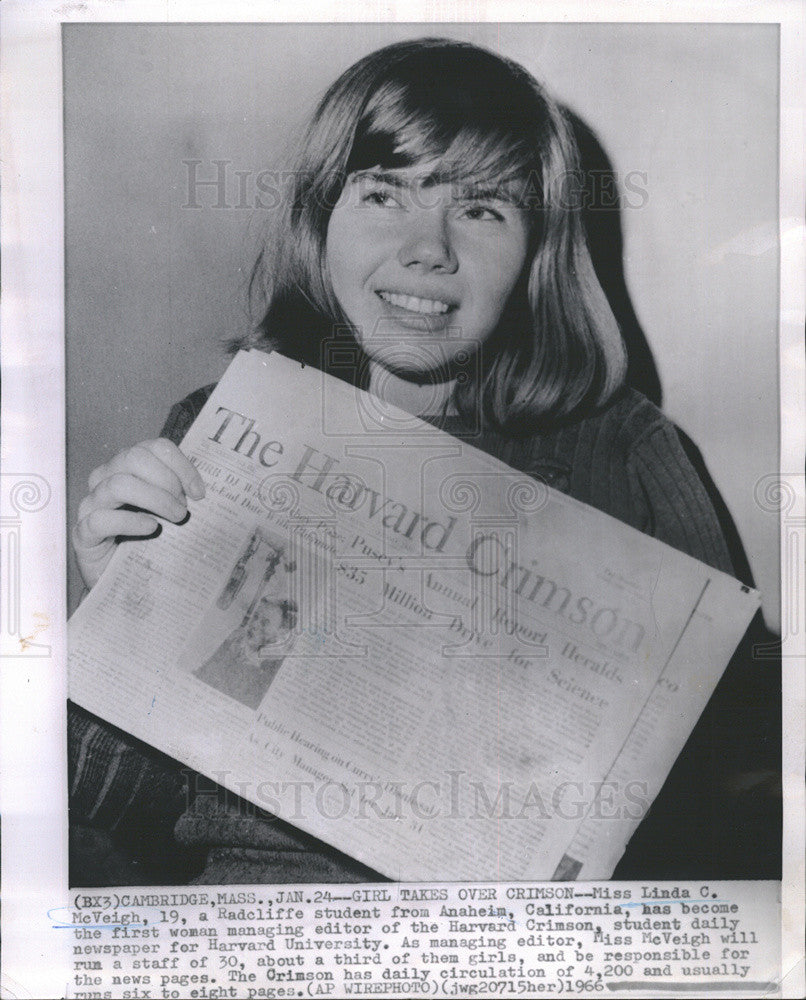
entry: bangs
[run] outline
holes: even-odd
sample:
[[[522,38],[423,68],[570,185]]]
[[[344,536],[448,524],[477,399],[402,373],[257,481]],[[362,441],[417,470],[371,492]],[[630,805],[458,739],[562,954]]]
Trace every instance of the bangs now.
[[[347,166],[347,173],[375,168],[394,170],[429,164],[428,179],[436,183],[455,182],[494,185],[524,178],[538,170],[541,125],[545,115],[540,98],[526,74],[515,74],[496,57],[483,51],[445,49],[437,60],[413,57],[389,67],[389,75],[372,94],[358,122]],[[478,65],[468,66],[468,57]]]

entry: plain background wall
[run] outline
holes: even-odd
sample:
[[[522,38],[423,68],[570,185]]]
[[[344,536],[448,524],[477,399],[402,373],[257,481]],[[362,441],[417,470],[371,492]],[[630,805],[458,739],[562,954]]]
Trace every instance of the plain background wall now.
[[[125,446],[157,434],[172,402],[220,376],[227,362],[222,342],[249,329],[245,287],[268,211],[255,207],[259,172],[279,168],[319,96],[342,70],[368,51],[399,39],[434,34],[472,40],[520,61],[596,134],[619,179],[631,174],[646,196],[626,192],[621,214],[624,271],[633,309],[648,341],[660,377],[664,410],[695,442],[740,532],[770,625],[777,628],[779,609],[777,516],[755,503],[754,485],[778,468],[777,27],[756,25],[520,24],[450,25],[285,25],[71,25],[64,28],[68,445],[68,514],[71,525],[90,470]],[[199,181],[216,178],[215,161],[224,161],[225,207],[216,207],[218,192],[210,186],[187,190],[191,159]],[[82,588],[73,567],[70,572],[71,607]]]

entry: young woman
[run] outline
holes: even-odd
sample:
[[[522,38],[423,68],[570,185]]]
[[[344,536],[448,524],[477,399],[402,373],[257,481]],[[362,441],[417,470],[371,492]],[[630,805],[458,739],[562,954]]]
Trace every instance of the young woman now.
[[[732,571],[726,545],[706,491],[689,463],[671,424],[646,398],[625,386],[626,353],[616,321],[594,271],[581,218],[581,181],[577,148],[566,115],[523,68],[469,44],[431,39],[396,43],[359,61],[336,81],[322,100],[301,143],[292,184],[275,237],[256,267],[252,290],[267,297],[265,315],[246,345],[274,350],[352,381],[388,402],[432,421],[517,468],[721,570]],[[374,877],[362,866],[227,794],[197,794],[199,778],[84,713],[73,711],[71,734],[74,818],[119,830],[160,830],[159,852],[173,839],[195,853],[203,882],[344,881]],[[148,536],[164,518],[179,523],[187,513],[186,499],[204,495],[203,479],[176,446],[210,393],[207,386],[174,407],[160,439],[133,446],[93,472],[72,536],[86,585],[95,584],[121,536]],[[353,347],[354,365],[332,367],[326,346],[335,336]]]

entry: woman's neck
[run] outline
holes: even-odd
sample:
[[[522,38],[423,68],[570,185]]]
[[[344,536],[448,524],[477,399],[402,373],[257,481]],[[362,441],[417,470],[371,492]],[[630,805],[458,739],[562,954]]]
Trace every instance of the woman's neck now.
[[[416,416],[439,416],[455,412],[451,399],[455,381],[420,384],[402,378],[390,372],[380,364],[371,360],[369,390],[374,395],[386,402]]]

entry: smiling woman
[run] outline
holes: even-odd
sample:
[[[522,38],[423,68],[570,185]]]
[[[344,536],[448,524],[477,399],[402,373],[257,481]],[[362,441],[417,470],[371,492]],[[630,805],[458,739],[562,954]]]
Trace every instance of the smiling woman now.
[[[334,320],[349,329],[365,354],[351,375],[357,384],[371,384],[374,362],[400,378],[442,384],[455,410],[470,422],[481,414],[489,425],[510,433],[526,433],[608,400],[622,383],[627,358],[620,331],[594,270],[580,216],[583,195],[578,152],[569,121],[548,93],[521,67],[479,47],[437,39],[417,39],[373,52],[345,72],[325,94],[303,139],[292,172],[294,183],[279,225],[254,277],[270,300],[262,325],[242,346],[274,347],[306,363],[323,365],[322,340],[332,334]],[[473,356],[475,377],[454,381],[456,356]],[[384,373],[383,383],[398,402],[413,396]]]
[[[569,117],[523,67],[473,44],[437,39],[416,39],[393,44],[356,62],[326,91],[298,147],[290,191],[253,275],[252,289],[263,317],[238,346],[275,350],[368,390],[554,487],[722,571],[734,570],[709,494],[686,456],[674,427],[652,403],[625,383],[627,353],[618,324],[594,269],[580,209],[583,197],[578,151]],[[74,818],[122,829],[146,815],[202,862],[198,880],[209,882],[360,881],[379,876],[228,794],[187,804],[188,789],[179,767],[84,714],[73,712],[71,738]],[[72,534],[76,555],[87,586],[95,583],[122,535],[148,536],[163,519],[180,523],[187,513],[187,497],[200,497],[205,484],[177,445],[211,391],[208,386],[175,405],[160,439],[122,451],[93,473]],[[709,877],[768,870],[776,859],[739,857],[741,850],[715,839],[694,867],[670,848],[699,841],[678,814],[678,824],[624,865],[643,877]],[[269,643],[244,621],[237,636],[241,657],[261,660]],[[528,584],[547,608],[558,591],[561,613],[571,598],[535,571]],[[224,689],[228,658],[236,655],[234,642],[217,650],[214,674]],[[603,619],[602,630],[617,628],[622,646],[636,642],[631,622]],[[519,594],[533,570],[513,564],[501,581],[505,588],[517,574]],[[257,709],[260,697],[249,687],[249,704]],[[594,614],[583,596],[573,606]],[[711,803],[711,789],[701,789],[701,798]]]

